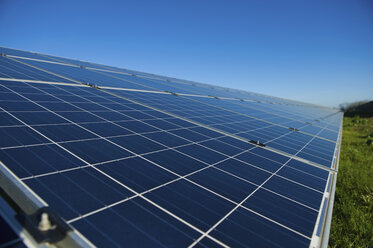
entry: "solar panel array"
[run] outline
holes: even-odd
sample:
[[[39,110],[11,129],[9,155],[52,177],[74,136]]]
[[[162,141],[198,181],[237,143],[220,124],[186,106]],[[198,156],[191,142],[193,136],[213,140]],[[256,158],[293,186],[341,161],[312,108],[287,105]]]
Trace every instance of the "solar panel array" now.
[[[5,48],[0,48],[0,152],[0,161],[39,196],[65,220],[98,247],[132,246],[149,247],[305,247],[319,244],[331,191],[337,168],[342,115],[338,110],[284,99],[108,66]]]

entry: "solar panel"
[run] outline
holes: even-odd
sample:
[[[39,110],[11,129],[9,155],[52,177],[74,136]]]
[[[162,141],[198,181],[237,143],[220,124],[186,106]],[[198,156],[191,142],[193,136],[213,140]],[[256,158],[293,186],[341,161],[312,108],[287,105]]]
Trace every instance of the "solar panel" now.
[[[273,247],[316,247],[327,244],[328,231],[332,209],[341,137],[341,122],[343,114],[337,110],[305,103],[167,77],[108,66],[5,48],[0,48],[0,132],[2,138],[0,142],[1,177],[12,179],[2,180],[1,187],[13,190],[5,190],[4,197],[18,199],[17,212],[27,218],[39,218],[46,207],[64,228],[78,233],[78,246],[118,247]],[[33,209],[25,211],[23,201],[29,198],[39,202]],[[65,240],[71,231],[63,231],[58,242]],[[28,192],[19,196],[14,191]]]

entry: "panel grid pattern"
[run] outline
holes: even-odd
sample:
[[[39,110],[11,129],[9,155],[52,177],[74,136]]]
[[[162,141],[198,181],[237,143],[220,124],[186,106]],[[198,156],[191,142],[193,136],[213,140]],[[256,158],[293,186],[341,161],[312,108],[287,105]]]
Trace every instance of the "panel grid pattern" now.
[[[326,131],[335,132],[334,123],[316,126],[317,132],[304,134],[287,129],[286,126],[296,126],[300,130],[311,125],[303,123],[311,118],[293,120],[297,113],[290,109],[288,117],[280,118],[269,111],[259,111],[251,105],[241,113],[236,110],[241,102],[221,106],[223,100],[197,97],[197,101],[188,97],[169,94],[119,90],[103,90],[82,85],[61,85],[53,83],[37,83],[8,81],[0,79],[0,132],[4,138],[0,143],[0,159],[24,182],[71,224],[97,246],[200,246],[204,247],[223,246],[250,246],[308,247],[312,238],[329,176],[337,140],[332,141],[320,134]],[[0,61],[3,69],[1,76],[5,78],[67,82],[43,71],[32,72],[21,64],[12,67],[8,63]],[[246,139],[262,141],[285,153],[279,153],[245,142]],[[54,69],[53,73],[79,81],[88,80],[90,74],[84,79],[62,69]],[[44,70],[58,67],[47,63],[24,60],[25,63],[36,64],[44,63]],[[114,76],[103,79],[109,85],[116,86]],[[164,82],[154,83],[155,88],[171,84],[168,78]],[[298,158],[306,158],[320,165],[315,166]]]

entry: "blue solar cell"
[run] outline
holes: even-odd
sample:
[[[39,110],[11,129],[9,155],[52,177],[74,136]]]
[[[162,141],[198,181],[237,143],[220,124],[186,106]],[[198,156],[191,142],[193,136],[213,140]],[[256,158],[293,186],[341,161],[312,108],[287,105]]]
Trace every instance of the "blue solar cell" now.
[[[291,167],[285,166],[276,174],[291,180],[312,188],[321,192],[323,192],[325,188],[326,181],[325,180],[318,177],[312,176],[303,172],[296,170],[295,169]]]
[[[163,120],[144,120],[144,122],[148,124],[156,127],[163,130],[168,130],[180,128],[180,126],[175,125],[167,121]]]
[[[300,129],[303,131],[311,134],[316,135],[323,129],[321,128],[316,126],[312,126],[308,125]]]
[[[127,111],[122,111],[120,112],[134,119],[140,120],[153,119],[154,117],[145,113],[146,112],[143,112],[135,110],[125,110]]]
[[[75,154],[89,163],[93,164],[102,162],[112,160],[128,157],[132,155],[131,153],[105,140],[101,139],[97,139],[93,140],[77,141],[60,144],[65,148]]]
[[[201,162],[173,150],[166,150],[168,151],[164,151],[146,155],[144,157],[171,171],[176,173],[180,175],[185,175],[200,169],[204,167],[206,167],[206,165]]]
[[[297,170],[307,173],[325,180],[327,180],[328,176],[329,176],[329,172],[327,171],[308,164],[303,163],[299,161],[292,159],[287,163],[287,167],[291,167]]]
[[[17,148],[7,149],[0,150],[0,160],[12,171],[19,177],[21,178],[62,170],[79,167],[85,164],[82,161],[60,148],[55,145],[41,145],[39,146],[21,147]]]
[[[323,147],[322,145],[318,146],[315,145],[318,143],[314,142],[311,142],[310,144],[305,147],[302,151],[304,151],[312,154],[319,155],[324,158],[327,159],[332,159],[334,154],[335,146],[331,147]]]
[[[69,123],[69,121],[62,118],[53,113],[49,112],[37,112],[37,115],[33,112],[13,112],[12,114],[24,122],[29,125],[49,124],[56,124]]]
[[[48,142],[49,141],[45,138],[39,135],[30,129],[29,127],[23,126],[14,127],[10,126],[11,127],[1,127],[0,130],[0,148],[19,146],[28,145],[39,144]]]
[[[167,114],[165,114],[161,112],[149,109],[146,109],[142,111],[149,115],[155,118],[164,119],[168,118],[167,119],[168,122],[170,118],[171,119],[172,119],[177,121],[181,119],[178,119],[174,118]]]
[[[34,128],[41,133],[56,142],[71,141],[75,140],[88,139],[94,138],[98,137],[89,132],[74,124],[63,124],[61,125],[53,125],[35,126]]]
[[[116,111],[120,111],[131,110],[132,108],[126,104],[127,105],[121,104],[114,102],[108,101],[110,102],[105,102],[99,103],[102,105],[112,110]]]
[[[271,174],[269,173],[254,167],[250,165],[233,159],[229,159],[216,165],[216,167],[217,167],[223,170],[243,179],[247,180],[252,183],[258,184],[258,185],[264,182]]]
[[[312,154],[312,155],[317,157],[331,162],[333,159],[333,155],[334,149],[329,151],[329,154],[325,154],[326,150],[326,148],[324,151],[320,151],[320,149],[314,149],[314,147],[308,146],[301,151],[304,153]]]
[[[92,111],[103,111],[108,110],[105,107],[95,103],[89,102],[82,102],[78,104],[79,108],[83,109],[81,110]]]
[[[88,217],[88,221],[95,223],[104,234],[109,235],[112,239],[120,244],[125,244],[132,247],[167,247],[186,246],[192,242],[198,235],[196,231],[177,221],[173,218],[147,202],[141,199],[135,198],[135,199],[125,202],[112,208],[112,210],[104,211]],[[114,221],[122,228],[118,228],[118,226],[108,225]],[[128,235],[123,235],[124,232]]]
[[[82,112],[76,111],[78,112],[55,112],[59,115],[65,118],[66,118],[72,122],[76,123],[80,123],[97,122],[103,122],[102,118],[100,118],[90,113],[86,112]]]
[[[321,203],[322,197],[322,193],[319,192],[312,189],[276,176],[271,178],[263,186],[268,189],[297,201],[310,207],[314,209],[319,209]]]
[[[176,136],[167,132],[161,131],[157,132],[144,134],[144,136],[149,138],[162,144],[170,147],[174,147],[184,145],[189,143],[188,141],[182,138]]]
[[[137,198],[127,201],[112,208],[87,217],[86,220],[94,224],[101,233],[110,239],[110,241],[118,246],[125,245],[131,247],[185,247],[192,243],[198,236],[197,232],[186,225],[178,221],[169,215],[142,199]],[[92,235],[83,228],[82,233],[88,236],[93,242],[107,246],[106,242],[99,239],[102,237]],[[74,222],[73,225],[79,225]],[[116,223],[114,226],[112,223]]]
[[[300,150],[294,147],[292,148],[282,145],[284,144],[279,144],[276,142],[271,142],[270,145],[270,147],[284,152],[291,155],[295,155]]]
[[[132,134],[132,132],[127,129],[126,129],[121,126],[117,125],[114,123],[104,122],[106,123],[94,123],[80,124],[80,125],[88,130],[89,130],[100,136],[105,137],[113,136],[124,135]]]
[[[106,111],[95,111],[94,114],[99,117],[109,121],[121,121],[130,120],[133,119],[123,113],[119,112],[113,112],[112,110],[108,110]]]
[[[0,127],[7,126],[22,125],[22,123],[16,119],[14,118],[9,114],[0,110]]]
[[[197,142],[209,139],[209,137],[206,137],[206,136],[192,131],[188,129],[181,129],[177,130],[173,130],[169,132],[185,139],[190,140],[194,142]]]
[[[216,140],[208,140],[210,141],[206,141],[199,143],[199,144],[211,149],[218,151],[225,154],[229,156],[233,156],[238,154],[239,153],[243,152],[243,150],[230,145]]]
[[[197,127],[199,126],[195,127],[194,127],[189,130],[191,130],[207,136],[213,138],[221,137],[223,135],[220,133],[216,132],[212,130],[201,127]]]
[[[296,149],[297,150],[301,149],[301,148],[309,142],[312,138],[311,136],[303,135],[294,131],[286,136],[280,138],[275,141],[277,143],[281,145]],[[271,144],[270,142],[269,145]]]
[[[282,165],[281,163],[271,160],[265,157],[263,157],[251,152],[246,152],[236,156],[236,159],[238,159],[245,162],[256,166],[268,171],[273,172],[274,172],[279,169]]]
[[[317,138],[316,138],[311,141],[310,145],[317,148],[318,147],[322,149],[327,153],[334,150],[336,144],[333,142],[328,141]]]
[[[40,92],[38,93],[29,93],[31,94],[26,93],[22,93],[23,96],[29,100],[32,101],[39,103],[41,105],[40,103],[47,102],[58,102],[60,101],[56,98],[50,95],[42,94]]]
[[[231,247],[301,247],[308,247],[310,240],[274,223],[250,212],[241,208],[240,208],[232,214],[224,222],[211,232],[211,235]]]
[[[209,164],[213,164],[217,162],[225,159],[228,158],[228,157],[220,153],[218,153],[212,150],[208,149],[196,144],[192,144],[194,145],[189,145],[178,148],[177,149],[177,150],[189,155],[190,156],[197,158],[202,161]]]
[[[223,141],[223,142],[234,146],[244,150],[248,150],[249,149],[254,148],[254,146],[248,143],[235,138],[234,138],[227,136],[225,136],[220,138],[217,140]]]
[[[123,187],[103,174],[101,170],[96,170],[96,168],[91,167],[87,167],[87,168],[69,171],[65,172],[64,175],[70,180],[77,183],[83,190],[87,192],[106,205],[119,201],[129,196],[133,195],[133,193],[124,187]]]
[[[241,133],[240,132],[239,136],[244,138],[248,140],[251,140],[258,141],[261,143],[266,143],[271,140],[275,138],[275,135],[268,135],[263,133],[262,130],[255,130],[257,131],[253,131]]]
[[[68,171],[61,174],[54,174],[25,180],[26,184],[32,188],[37,190],[42,197],[46,200],[58,198],[59,200],[63,200],[64,204],[62,205],[56,204],[55,206],[53,200],[51,201],[52,207],[58,210],[64,219],[71,219],[105,206],[122,200],[134,194],[127,190],[94,169],[90,168],[81,169]],[[70,215],[73,210],[75,212],[74,216]]]
[[[4,109],[6,111],[12,112],[13,111],[46,111],[43,108],[33,103],[26,101],[25,102],[23,98],[22,100],[24,101],[16,101],[10,102],[12,101],[7,102],[3,101],[0,102],[0,107]]]
[[[115,123],[125,128],[137,133],[141,133],[158,131],[160,130],[147,124],[139,121],[133,120],[130,121],[123,121],[117,122]]]
[[[312,236],[315,221],[316,221],[318,213],[317,211],[306,207],[296,202],[292,201],[263,189],[258,190],[242,205],[277,222],[286,226],[311,238]]]
[[[9,101],[8,103],[9,103],[13,101],[22,101],[25,99],[20,96],[10,91],[6,91],[2,88],[4,87],[0,87],[0,96],[1,104],[6,104],[6,103],[4,102]],[[0,105],[2,106],[4,105]]]
[[[234,206],[233,204],[195,185],[183,180],[180,180],[148,193],[144,196],[151,200],[190,223],[201,230],[206,231],[214,224],[231,210]]]
[[[38,102],[39,104],[53,112],[60,111],[70,111],[68,112],[75,111],[81,111],[80,109],[76,107],[71,104],[69,104],[62,102]]]
[[[140,154],[162,150],[167,149],[166,147],[153,141],[139,135],[130,135],[126,136],[113,138],[110,138],[110,140],[119,145],[138,154]]]
[[[255,190],[256,186],[237,178],[230,175],[217,169],[211,167],[206,169],[187,177],[191,180],[231,200],[236,202],[240,202],[252,192]]]
[[[123,184],[138,192],[143,192],[159,186],[173,180],[177,177],[171,173],[152,163],[140,158],[136,157],[98,165],[97,167],[111,177]]]
[[[37,87],[33,86],[37,84],[32,84],[32,87],[30,84],[23,82],[15,82],[1,81],[1,83],[6,90],[8,92],[12,92],[10,93],[15,94],[21,96],[27,94],[32,95],[30,94],[35,94],[39,97],[43,97],[44,96]],[[23,100],[25,100],[24,98],[23,96]]]
[[[64,93],[66,94],[60,95],[62,94],[58,95],[58,98],[62,101],[64,101],[72,103],[79,103],[83,101],[81,97],[76,95],[73,95],[69,93]]]
[[[310,161],[315,161],[315,162],[328,168],[330,168],[332,160],[326,160],[324,159],[313,155],[305,152],[299,152],[301,153],[297,154],[298,157],[303,158]]]
[[[283,155],[276,153],[264,149],[258,148],[254,148],[256,149],[251,150],[251,152],[271,160],[276,161],[282,164],[288,161],[289,159],[289,158]]]
[[[88,222],[86,218],[82,218],[70,224],[74,227],[80,231],[81,233],[98,247],[114,247],[114,246],[118,247],[121,245],[112,240],[112,239],[109,234],[105,234],[102,230],[100,230],[96,223],[92,225],[92,222]]]
[[[54,174],[26,180],[24,181],[30,188],[39,193],[42,198],[51,203],[50,206],[57,210],[62,217],[68,220],[90,212],[109,204],[118,201],[131,195],[127,190],[118,188],[118,185],[112,184],[104,177],[103,181],[92,171],[89,172],[81,170],[74,170],[61,174]]]
[[[227,124],[213,124],[217,122],[211,121],[210,126],[215,129],[217,129],[224,132],[232,134],[238,134],[239,132],[239,130],[234,128]],[[232,124],[233,126],[233,123]]]

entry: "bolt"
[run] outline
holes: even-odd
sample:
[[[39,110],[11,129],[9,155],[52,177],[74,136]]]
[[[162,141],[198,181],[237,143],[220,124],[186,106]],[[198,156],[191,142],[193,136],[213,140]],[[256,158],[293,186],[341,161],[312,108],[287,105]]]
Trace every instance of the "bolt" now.
[[[41,219],[38,226],[39,230],[43,231],[47,231],[47,230],[51,229],[52,226],[47,213],[42,213],[41,218]]]

